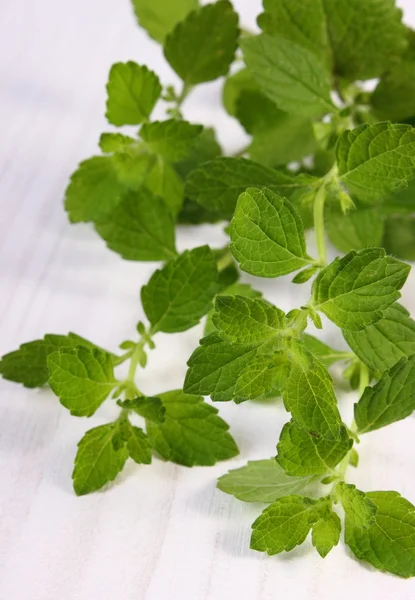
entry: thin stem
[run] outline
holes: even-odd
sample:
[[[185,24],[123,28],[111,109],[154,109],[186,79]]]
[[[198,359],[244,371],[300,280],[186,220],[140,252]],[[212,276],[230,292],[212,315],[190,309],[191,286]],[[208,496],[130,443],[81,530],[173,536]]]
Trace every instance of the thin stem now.
[[[182,90],[180,94],[177,98],[177,101],[176,106],[178,111],[180,111],[180,109],[183,103],[190,92],[192,88],[192,86],[184,82],[183,85]]]
[[[127,360],[131,357],[133,353],[133,349],[130,349],[124,354],[114,359],[114,365],[117,366],[121,364]]]
[[[324,207],[326,199],[326,188],[324,182],[319,189],[315,197],[313,213],[314,217],[314,224],[316,235],[317,248],[319,256],[320,266],[326,266],[327,262],[327,257],[325,236]]]
[[[359,389],[360,395],[362,395],[366,387],[369,386],[370,382],[370,373],[368,367],[362,361],[360,364],[360,372]]]
[[[142,354],[145,343],[145,339],[141,339],[137,344],[135,348],[131,357],[131,360],[127,377],[125,381],[129,383],[134,383],[135,374]]]

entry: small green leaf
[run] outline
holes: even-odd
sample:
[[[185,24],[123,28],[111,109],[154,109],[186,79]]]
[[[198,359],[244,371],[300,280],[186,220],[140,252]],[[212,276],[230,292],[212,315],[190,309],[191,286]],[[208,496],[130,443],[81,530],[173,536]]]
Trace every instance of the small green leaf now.
[[[117,475],[123,468],[128,456],[128,450],[122,445],[117,451],[114,447],[114,439],[119,433],[119,424],[116,422],[93,428],[87,432],[78,444],[78,449],[75,461],[75,467],[72,475],[74,490],[78,496],[87,494],[99,489],[109,482],[115,479]]]
[[[201,134],[204,128],[200,125],[194,125],[182,120],[172,119],[164,121],[155,121],[151,123],[145,123],[140,130],[140,136],[145,141],[152,152],[161,156],[169,162],[176,162],[185,158],[188,154],[197,137]]]
[[[154,195],[161,197],[168,208],[174,217],[181,211],[184,198],[184,188],[183,183],[180,177],[176,172],[173,166],[169,164],[159,156],[157,158],[145,175],[144,184]]]
[[[137,145],[137,140],[129,136],[123,134],[117,133],[102,133],[99,142],[99,146],[104,153],[109,153],[127,151],[131,150],[131,147]]]
[[[274,396],[279,396],[289,373],[289,364],[285,356],[280,354],[276,354],[271,356],[267,355],[258,356],[244,368],[238,377],[235,386],[234,395],[235,393],[234,401],[238,403],[250,399],[254,399],[266,396],[271,393]]]
[[[312,260],[307,254],[303,225],[297,211],[290,202],[267,189],[249,188],[239,197],[234,216],[231,222],[230,232],[231,240],[231,250],[235,257],[240,263],[241,269],[256,276],[267,277],[276,277],[290,273],[308,265]]]
[[[349,464],[355,468],[359,467],[358,466],[359,460],[359,455],[355,448],[352,448],[349,455]]]
[[[312,531],[312,543],[322,558],[325,558],[332,548],[338,544],[340,538],[341,528],[341,523],[340,519],[336,513],[331,511],[326,515],[325,515],[316,522],[314,523]]]
[[[368,209],[353,210],[344,215],[340,213],[330,215],[327,224],[327,232],[331,242],[340,250],[345,253],[354,250],[358,250],[371,247],[379,247],[384,245],[382,244],[384,229],[384,217],[377,208],[366,208]]]
[[[222,491],[233,496],[242,501],[249,502],[259,502],[270,503],[282,497],[300,492],[311,482],[312,477],[289,477],[273,458],[271,459],[248,461],[247,465],[230,471],[218,479],[217,487]]]
[[[167,260],[176,256],[175,243],[174,222],[170,211],[162,199],[154,195],[148,189],[142,188],[136,192],[128,192],[121,203],[111,212],[96,221],[96,228],[98,233],[106,242],[108,247],[128,260],[148,261]]]
[[[291,495],[280,498],[264,510],[252,525],[251,548],[255,550],[266,552],[270,555],[274,555],[284,551],[290,551],[296,546],[302,544],[305,540],[314,522],[318,521],[319,513],[318,500],[296,495]]]
[[[222,290],[219,294],[228,296],[235,295],[243,296],[249,298],[258,298],[262,295],[259,291],[252,288],[249,284],[236,282]],[[214,308],[212,309],[208,314],[204,330],[204,335],[206,335],[217,330],[213,323]]]
[[[330,73],[316,55],[302,46],[283,38],[275,38],[265,34],[258,36],[253,36],[242,40],[241,45],[247,67],[265,94],[283,111],[307,117],[319,117],[323,114],[336,111],[330,99]]]
[[[161,84],[156,74],[145,66],[141,66],[131,61],[124,63],[117,63],[111,66],[107,88],[107,110],[106,117],[110,123],[117,126],[130,125],[137,125],[148,119],[161,93]]]
[[[415,218],[412,216],[391,216],[385,220],[385,231],[382,245],[389,254],[393,255],[405,260],[411,261],[415,261]]]
[[[404,357],[389,371],[384,372],[380,380],[372,387],[366,387],[359,401],[355,404],[354,413],[359,433],[370,432],[408,417],[415,409],[415,354],[408,358]]]
[[[341,482],[337,484],[335,489],[338,496],[345,511],[347,518],[357,527],[367,529],[374,523],[377,511],[377,507],[375,503],[370,500],[369,495],[357,489],[355,485],[354,485]]]
[[[148,420],[158,424],[163,422],[166,410],[159,397],[149,397],[141,396],[131,400],[118,401],[117,404],[121,407],[129,410]]]
[[[333,349],[320,340],[308,334],[303,334],[302,338],[302,342],[306,349],[316,357],[326,366],[330,366],[336,362],[343,360],[350,357],[349,353],[340,351]]]
[[[277,447],[278,452],[277,459],[278,462],[288,475],[295,476],[318,475],[324,475],[333,470],[340,462],[351,448],[354,442],[349,437],[345,427],[341,427],[339,439],[332,441],[309,433],[305,430],[300,428],[293,422],[289,422],[282,429]]]
[[[48,356],[58,350],[66,348],[73,348],[77,346],[82,346],[92,349],[96,347],[93,344],[83,338],[72,333],[66,335],[46,334],[43,339],[22,344],[18,350],[9,353],[3,356],[0,361],[0,373],[4,379],[20,383],[29,388],[41,387],[47,383],[49,376],[49,371],[47,363]]]
[[[415,322],[411,319],[407,310],[399,304],[395,303],[383,312],[383,317],[374,324],[359,331],[352,331],[342,330],[345,339],[355,354],[371,369],[376,372],[381,373],[391,368],[403,357],[408,357],[415,354]]]
[[[205,403],[202,397],[185,394],[180,389],[159,395],[166,410],[164,423],[158,424],[147,422],[147,431],[151,445],[164,459],[187,466],[210,466],[221,460],[225,460],[236,456],[239,452],[235,442],[228,432],[229,427],[217,414],[217,409]]]
[[[47,359],[47,363],[50,374],[49,379],[49,384],[53,391],[59,398],[60,402],[75,416],[91,416],[99,407],[109,395],[116,384],[113,372],[113,364],[111,355],[98,349],[91,349],[81,346],[74,348],[63,348],[49,355]]]
[[[254,299],[248,298],[238,295],[221,295],[217,297],[215,304],[215,312],[213,315],[213,323],[222,338],[232,342],[249,345],[249,344],[263,341],[278,336],[286,327],[286,321],[284,312],[261,299]]]
[[[151,464],[152,460],[152,450],[147,436],[141,428],[129,424],[129,433],[126,445],[129,456],[138,464]]]
[[[108,156],[96,156],[81,162],[78,168],[72,175],[65,193],[65,209],[72,224],[83,221],[92,221],[110,212],[119,205],[126,192],[126,188],[118,179],[112,158]]]
[[[313,285],[313,307],[317,310],[321,311],[338,326],[348,330],[355,331],[361,330],[382,318],[384,310],[394,303],[400,296],[399,290],[405,282],[410,270],[409,266],[387,255],[382,248],[372,248],[357,252],[353,251],[349,253],[342,259],[337,258],[327,267],[320,272]]]
[[[338,440],[341,432],[341,418],[337,404],[337,400],[333,388],[333,382],[325,366],[316,359],[309,357],[302,357],[293,362],[288,379],[284,387],[283,398],[286,410],[291,413],[296,424],[309,432],[331,440]]]
[[[141,291],[141,298],[144,310],[151,324],[151,332],[163,331],[169,333],[186,330],[196,325],[209,310],[213,299],[217,291],[217,271],[215,258],[209,246],[203,246],[183,253],[176,259],[168,262],[164,267],[153,274],[148,283]]]
[[[355,522],[346,515],[345,528],[345,541],[357,558],[368,562],[381,571],[387,571],[406,578],[415,576],[415,507],[398,493],[391,491],[368,492],[367,497],[377,509],[374,523],[367,529],[358,527]]]
[[[296,179],[284,173],[269,168],[244,158],[220,157],[202,165],[190,174],[185,185],[185,195],[189,198],[207,209],[220,213],[225,218],[232,218],[238,198],[246,189],[251,187],[266,188],[277,193],[287,196],[291,195],[295,190],[300,189],[310,182],[300,178]]]
[[[189,14],[187,18],[178,24],[173,31],[167,38],[164,48],[164,55],[170,65],[186,84],[193,85],[213,80],[228,73],[229,65],[233,62],[239,36],[238,17],[231,4],[228,0],[220,0],[215,3],[207,5]]]
[[[200,134],[194,138],[189,152],[186,157],[181,160],[173,166],[182,179],[185,180],[191,172],[207,161],[211,161],[222,154],[222,150],[216,138],[214,129],[205,127]]]
[[[376,204],[388,197],[388,195],[407,186],[408,182],[415,178],[415,131],[411,126],[403,124],[392,124],[388,122],[382,122],[372,125],[365,124],[343,133],[338,140],[336,147],[336,154],[339,171],[340,181],[346,185],[349,191],[364,202]]]
[[[295,275],[292,281],[296,284],[302,284],[307,282],[308,281],[319,271],[319,267],[315,266],[311,266]]]
[[[132,0],[135,13],[140,26],[147,30],[150,36],[158,42],[163,43],[167,35],[173,30],[177,23],[181,21],[187,16],[190,11],[197,9],[199,5],[198,0],[174,0],[174,3],[170,0]]]

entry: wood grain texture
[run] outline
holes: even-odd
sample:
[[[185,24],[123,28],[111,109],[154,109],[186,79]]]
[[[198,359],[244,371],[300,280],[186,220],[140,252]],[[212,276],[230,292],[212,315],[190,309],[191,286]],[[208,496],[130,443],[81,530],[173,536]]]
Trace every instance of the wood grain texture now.
[[[241,449],[240,458],[211,467],[187,469],[155,460],[151,467],[133,465],[132,460],[114,485],[89,497],[76,498],[70,485],[76,445],[83,432],[114,417],[119,409],[107,403],[89,420],[71,417],[48,391],[35,392],[1,380],[0,385],[0,599],[19,600],[227,600],[326,599],[367,598],[386,600],[413,600],[415,583],[380,574],[358,564],[341,544],[323,562],[308,542],[288,555],[271,558],[249,551],[250,525],[262,507],[239,502],[215,489],[216,477],[250,460],[274,455],[277,434],[287,417],[280,404],[220,404],[220,414],[228,420]],[[121,340],[133,334],[135,323],[144,316],[139,301],[139,291],[156,265],[125,262],[109,251],[88,225],[69,226],[61,201],[68,177],[80,160],[95,153],[100,132],[111,130],[104,120],[105,84],[111,62],[130,59],[146,63],[159,72],[164,83],[178,82],[163,60],[161,50],[136,28],[128,0],[75,0],[66,4],[52,0],[2,0],[0,7],[0,140],[0,355],[47,332],[60,333],[72,330],[114,351]],[[415,502],[413,418],[366,437],[360,446],[361,466],[350,478],[364,489],[396,489]],[[158,335],[157,348],[140,380],[140,387],[150,394],[181,386],[185,371],[185,362],[201,336],[200,327],[177,336]],[[239,127],[219,109],[218,83],[201,86],[184,106],[185,115],[193,121],[216,125],[228,150],[235,150],[245,142]],[[284,310],[307,299],[308,289],[289,286],[290,278],[254,282]],[[225,239],[217,227],[181,230],[178,243],[182,250],[209,241],[219,246]],[[259,1],[235,0],[247,26],[259,10]],[[404,303],[415,314],[415,275],[411,276],[404,293]],[[353,395],[341,399],[349,413]],[[326,334],[338,343],[333,327]]]

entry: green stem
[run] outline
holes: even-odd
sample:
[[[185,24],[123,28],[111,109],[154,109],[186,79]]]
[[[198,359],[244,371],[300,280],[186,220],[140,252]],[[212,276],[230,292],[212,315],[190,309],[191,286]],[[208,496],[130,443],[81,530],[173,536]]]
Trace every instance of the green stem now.
[[[178,111],[180,111],[180,108],[190,92],[192,88],[192,86],[184,82],[183,85],[182,90],[180,94],[177,98],[177,101],[176,106]]]
[[[362,361],[360,364],[360,374],[359,389],[360,395],[362,395],[366,387],[369,386],[370,382],[370,373],[368,368]]]
[[[324,209],[326,198],[326,188],[324,182],[319,189],[315,197],[313,215],[314,213],[314,224],[316,235],[317,248],[319,257],[320,265],[325,267],[327,263],[327,257],[325,235]]]
[[[140,358],[142,354],[145,342],[142,338],[137,344],[132,354],[128,373],[127,377],[125,381],[132,384],[134,383],[135,376],[137,368],[138,367]]]

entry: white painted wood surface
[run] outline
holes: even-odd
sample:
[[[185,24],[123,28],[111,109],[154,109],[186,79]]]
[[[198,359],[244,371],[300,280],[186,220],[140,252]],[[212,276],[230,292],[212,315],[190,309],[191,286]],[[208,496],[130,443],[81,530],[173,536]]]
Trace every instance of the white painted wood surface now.
[[[269,558],[249,550],[250,525],[262,507],[244,504],[216,490],[215,481],[219,475],[252,459],[273,456],[277,435],[287,416],[278,404],[219,405],[221,415],[228,420],[241,449],[240,458],[208,468],[187,469],[155,460],[151,468],[129,464],[114,486],[88,497],[76,498],[72,491],[70,478],[77,442],[85,430],[112,419],[119,410],[109,404],[88,420],[71,417],[49,391],[34,392],[0,380],[0,599],[14,600],[245,600],[370,598],[374,600],[413,600],[415,583],[380,574],[356,562],[341,544],[323,562],[308,542],[288,555]],[[0,355],[46,333],[72,330],[111,349],[133,333],[136,321],[143,317],[138,293],[156,265],[125,262],[107,249],[89,226],[69,226],[62,207],[62,196],[69,176],[79,160],[96,152],[99,133],[109,129],[104,120],[105,82],[111,62],[132,59],[149,65],[159,73],[166,84],[178,81],[163,61],[162,52],[136,26],[127,0],[73,0],[67,3],[50,0],[0,0],[0,332]],[[396,489],[415,502],[413,417],[365,438],[361,445],[361,466],[349,475],[363,490]],[[186,361],[199,338],[199,328],[176,336],[160,335],[146,371],[140,374],[140,387],[151,394],[181,386]],[[218,126],[220,138],[228,150],[237,149],[245,139],[238,126],[219,109],[217,83],[201,86],[183,108],[188,119]],[[288,285],[289,278],[273,282],[255,281],[282,309],[298,305],[308,293]],[[178,238],[181,249],[208,241],[220,246],[224,237],[216,227],[183,230]],[[252,25],[260,1],[235,0],[245,25]],[[404,291],[404,303],[415,314],[415,273]],[[348,394],[340,401],[349,415],[353,396]],[[415,6],[408,0],[404,3],[412,12],[410,19],[415,24]],[[327,333],[339,345],[332,328]]]

